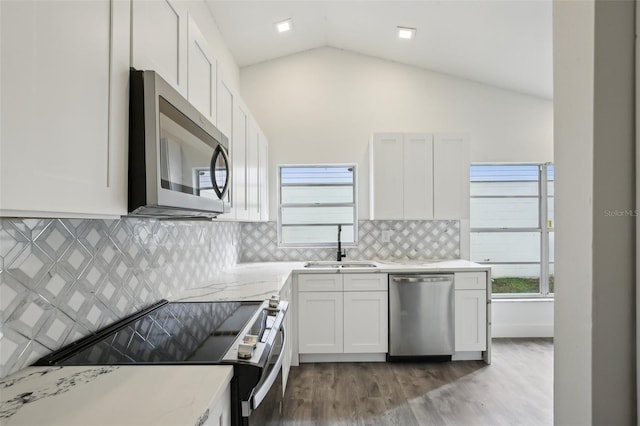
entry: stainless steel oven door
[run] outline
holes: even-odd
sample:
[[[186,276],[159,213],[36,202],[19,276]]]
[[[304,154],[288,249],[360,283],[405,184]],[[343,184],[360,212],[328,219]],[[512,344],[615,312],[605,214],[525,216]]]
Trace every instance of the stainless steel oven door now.
[[[272,347],[269,357],[268,366],[261,380],[252,391],[247,401],[242,401],[242,421],[244,426],[251,425],[280,425],[282,421],[283,399],[282,374],[282,365],[285,354],[284,348],[287,336],[284,325],[282,325]]]

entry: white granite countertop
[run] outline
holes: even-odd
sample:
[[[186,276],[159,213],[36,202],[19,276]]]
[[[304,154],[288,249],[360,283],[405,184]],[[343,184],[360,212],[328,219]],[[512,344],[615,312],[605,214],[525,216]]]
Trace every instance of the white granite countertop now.
[[[227,300],[264,300],[273,295],[278,294],[293,270],[304,269],[304,262],[267,262],[265,263],[252,263],[238,264],[234,267],[219,273],[210,283],[189,289],[168,300],[174,301],[204,301]]]
[[[218,398],[232,378],[233,370],[232,366],[157,366],[28,367],[0,381],[0,424],[8,426],[19,425],[105,425],[114,426],[199,425],[205,422],[213,401]]]
[[[223,300],[267,300],[271,295],[278,294],[291,273],[400,273],[480,271],[489,271],[489,267],[465,260],[425,261],[404,260],[394,261],[354,261],[344,260],[343,263],[375,263],[378,268],[322,268],[304,268],[305,262],[286,262],[242,263],[222,272],[209,283],[189,289],[171,298],[170,301],[200,301]]]

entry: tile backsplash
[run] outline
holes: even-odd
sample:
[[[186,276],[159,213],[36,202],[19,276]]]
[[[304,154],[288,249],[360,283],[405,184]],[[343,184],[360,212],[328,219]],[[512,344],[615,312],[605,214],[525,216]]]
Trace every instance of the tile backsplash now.
[[[170,221],[125,218],[118,220],[15,219],[0,219],[0,378],[29,364],[42,356],[159,300],[179,293],[186,288],[205,282],[218,271],[238,263],[240,249],[240,224],[224,222]]]
[[[391,220],[383,220],[377,221],[363,220],[358,222],[358,246],[345,249],[349,260],[372,260],[413,259],[417,260],[446,259],[456,259],[460,257],[460,226],[457,220],[440,220],[436,221],[418,220],[403,221]],[[335,260],[336,248],[278,248],[277,243],[277,222],[264,222],[262,223],[242,223],[241,262],[288,261],[325,260]],[[382,240],[383,231],[389,231],[389,242]]]
[[[0,379],[28,365],[42,356],[164,298],[169,298],[190,287],[205,283],[219,271],[241,262],[331,260],[335,258],[335,248],[305,249],[282,249],[277,247],[277,226],[275,222],[255,223],[176,221],[125,218],[118,220],[24,219],[0,219]],[[347,249],[348,259],[459,259],[460,234],[458,221],[359,221],[359,246]],[[389,231],[390,242],[382,242],[382,231]]]

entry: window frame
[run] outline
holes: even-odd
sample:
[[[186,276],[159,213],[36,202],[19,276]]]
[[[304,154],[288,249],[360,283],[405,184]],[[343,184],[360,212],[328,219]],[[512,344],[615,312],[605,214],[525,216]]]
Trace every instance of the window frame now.
[[[353,223],[342,223],[341,225],[353,226],[354,242],[341,242],[342,247],[351,248],[358,246],[358,191],[357,164],[353,163],[322,163],[320,164],[282,164],[277,166],[277,204],[278,208],[277,217],[277,246],[280,248],[337,248],[337,229],[336,232],[336,241],[321,242],[287,243],[282,241],[282,213],[283,207],[317,207],[321,206],[332,207],[341,206],[348,207],[353,207]],[[331,168],[346,167],[353,169],[353,183],[350,185],[344,184],[334,185],[328,184],[320,185],[316,184],[312,185],[298,184],[291,186],[352,186],[353,194],[353,203],[308,203],[282,204],[282,190],[283,186],[281,181],[283,168]],[[305,224],[309,226],[326,226],[326,224]]]
[[[487,265],[539,265],[540,273],[539,291],[534,293],[506,293],[492,292],[492,298],[516,299],[521,298],[553,298],[555,294],[550,292],[549,277],[549,265],[556,262],[550,260],[549,234],[555,231],[553,221],[549,220],[548,202],[550,197],[548,193],[548,173],[549,167],[554,167],[553,163],[472,163],[471,166],[536,166],[538,170],[538,196],[510,195],[470,195],[470,199],[477,198],[538,198],[538,227],[470,227],[470,234],[477,233],[501,233],[505,232],[516,233],[538,233],[540,244],[540,262],[524,261],[486,261],[472,260],[476,263]],[[555,182],[555,168],[553,181]],[[555,198],[555,191],[551,197]]]

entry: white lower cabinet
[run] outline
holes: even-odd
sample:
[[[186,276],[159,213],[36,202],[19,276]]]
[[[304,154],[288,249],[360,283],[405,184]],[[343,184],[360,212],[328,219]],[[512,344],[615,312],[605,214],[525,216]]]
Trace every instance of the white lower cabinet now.
[[[298,338],[300,354],[382,353],[387,353],[388,317],[388,307],[387,274],[301,274],[298,278]],[[358,290],[347,291],[354,288]]]
[[[388,344],[388,291],[355,291],[344,293],[344,353],[380,353],[387,352]]]
[[[301,292],[298,297],[299,303],[299,327],[299,353],[343,353],[343,292]]]
[[[470,272],[468,273],[456,273],[454,278],[455,294],[455,352],[476,351],[485,351],[487,348],[487,281],[485,272]]]
[[[204,421],[203,426],[231,426],[231,416],[230,383],[219,397],[215,399],[210,406],[209,410],[209,414],[206,420]]]

